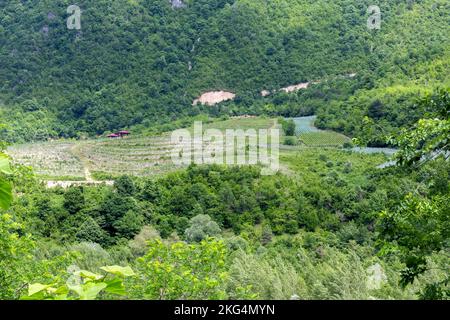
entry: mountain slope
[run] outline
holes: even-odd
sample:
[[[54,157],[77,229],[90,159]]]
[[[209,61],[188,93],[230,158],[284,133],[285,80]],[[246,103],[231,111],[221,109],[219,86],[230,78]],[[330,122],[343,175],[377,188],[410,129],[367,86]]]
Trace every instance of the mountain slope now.
[[[196,0],[184,1],[186,7],[173,9],[169,0],[77,1],[82,10],[82,30],[68,30],[66,26],[68,4],[64,1],[13,1],[1,2],[0,31],[0,91],[5,111],[3,115],[11,125],[3,134],[9,141],[45,139],[54,136],[77,136],[83,132],[91,135],[139,124],[147,126],[202,112],[191,106],[193,99],[208,90],[226,89],[238,94],[236,111],[241,110],[240,102],[251,104],[260,100],[259,91],[340,74],[357,73],[361,80],[358,85],[363,88],[415,77],[424,71],[414,67],[426,61],[444,59],[448,46],[447,30],[449,9],[447,1],[380,1],[383,23],[380,31],[367,30],[369,1],[281,0],[254,1],[250,0]]]

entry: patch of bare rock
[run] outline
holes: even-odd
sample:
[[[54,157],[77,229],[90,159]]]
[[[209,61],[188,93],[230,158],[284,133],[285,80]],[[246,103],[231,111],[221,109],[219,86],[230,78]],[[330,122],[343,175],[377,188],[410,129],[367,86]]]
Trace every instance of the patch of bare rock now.
[[[193,103],[194,106],[198,104],[199,103],[205,105],[212,106],[221,102],[227,101],[229,100],[233,100],[236,96],[234,93],[225,91],[210,91],[212,92],[207,92],[203,94],[197,99],[194,100]]]

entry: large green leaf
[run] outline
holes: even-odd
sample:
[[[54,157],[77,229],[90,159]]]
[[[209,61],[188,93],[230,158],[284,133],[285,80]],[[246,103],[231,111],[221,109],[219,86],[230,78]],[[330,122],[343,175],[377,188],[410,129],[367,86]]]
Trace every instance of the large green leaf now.
[[[52,286],[50,285],[45,285],[38,283],[34,283],[36,284],[29,284],[28,291],[28,295],[31,296],[42,291],[47,289],[48,288]]]
[[[97,296],[101,291],[107,287],[107,284],[102,282],[98,283],[93,282],[89,282],[85,284],[72,286],[68,286],[70,290],[71,290],[75,292],[79,295],[79,299],[82,300],[95,300]]]
[[[0,153],[0,173],[8,174],[12,174],[11,168],[10,165],[9,158],[4,154]]]
[[[134,271],[128,266],[127,267],[115,266],[104,266],[106,267],[102,267],[101,269],[109,273],[124,277],[127,277],[135,275]]]
[[[104,277],[101,275],[99,275],[86,270],[81,270],[75,273],[86,279],[89,281],[90,280],[94,281],[99,280]]]
[[[126,294],[125,287],[124,287],[122,279],[116,278],[106,282],[107,286],[105,290],[105,292],[106,292],[119,295],[124,295]]]
[[[9,207],[11,203],[12,199],[12,188],[9,182],[8,182],[4,180],[0,179],[0,208],[7,210]]]

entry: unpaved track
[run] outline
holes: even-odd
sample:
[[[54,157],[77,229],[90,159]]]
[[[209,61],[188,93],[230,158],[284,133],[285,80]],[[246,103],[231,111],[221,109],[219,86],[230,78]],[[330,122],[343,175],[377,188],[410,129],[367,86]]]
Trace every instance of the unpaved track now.
[[[85,175],[85,181],[90,183],[95,182],[91,175],[87,158],[86,158],[80,150],[81,145],[80,143],[76,143],[70,150],[70,151],[75,157],[79,159],[83,166]]]
[[[52,188],[57,187],[68,188],[73,186],[92,185],[99,185],[103,184],[108,185],[114,185],[114,181],[109,180],[107,181],[98,181],[93,178],[89,168],[89,163],[87,158],[83,154],[80,150],[81,144],[77,142],[70,150],[73,156],[79,159],[82,164],[84,171],[85,177],[85,181],[47,181],[47,188]]]

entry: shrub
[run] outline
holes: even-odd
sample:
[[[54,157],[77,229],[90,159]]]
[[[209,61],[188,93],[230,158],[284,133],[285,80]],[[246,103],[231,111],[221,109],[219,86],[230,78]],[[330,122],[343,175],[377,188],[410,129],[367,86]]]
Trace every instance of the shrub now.
[[[194,217],[190,220],[190,227],[185,230],[185,235],[186,239],[190,242],[199,242],[208,237],[214,237],[220,234],[221,230],[217,223],[212,220],[210,216],[201,214]]]

